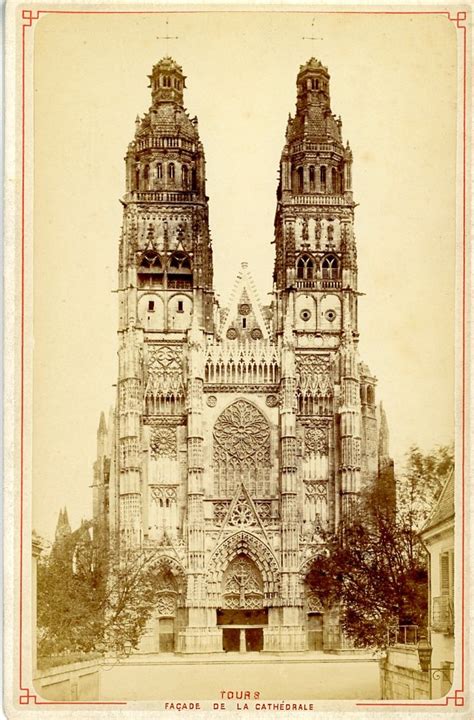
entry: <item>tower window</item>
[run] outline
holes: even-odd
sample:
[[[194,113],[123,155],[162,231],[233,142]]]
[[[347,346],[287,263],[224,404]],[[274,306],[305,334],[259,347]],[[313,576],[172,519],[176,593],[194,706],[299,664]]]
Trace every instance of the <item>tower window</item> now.
[[[156,169],[157,179],[162,179],[162,165],[161,163],[157,163]]]
[[[338,279],[339,275],[339,263],[337,258],[332,255],[328,255],[323,259],[322,266],[322,275],[323,279],[331,280]]]
[[[191,273],[191,264],[190,259],[185,253],[181,252],[175,252],[171,258],[169,265],[170,271],[174,271],[187,273]]]
[[[152,250],[148,250],[144,254],[141,259],[138,269],[138,282],[140,287],[144,287],[152,285],[161,285],[163,280],[163,270],[160,258],[156,252]],[[149,301],[148,306],[149,311],[154,309],[154,303],[153,301]],[[150,302],[153,306],[153,308],[150,308]]]
[[[154,301],[150,300],[149,302],[148,300],[148,311],[150,312],[154,312],[155,308],[155,304]]]
[[[309,177],[310,191],[313,192],[315,188],[315,170],[314,166],[310,166],[309,169]]]
[[[185,164],[182,167],[182,183],[183,189],[187,190],[188,188],[188,168]]]
[[[314,277],[314,262],[312,257],[308,255],[303,255],[298,258],[297,265],[297,278],[300,280],[312,280]]]
[[[192,271],[190,258],[183,252],[175,252],[170,259],[167,273],[168,275],[168,288],[187,288],[192,287]]]
[[[144,184],[145,186],[145,190],[148,189],[149,171],[149,166],[147,165],[145,165],[143,173]]]
[[[337,171],[334,167],[332,170],[332,192],[337,194],[338,190],[338,175]]]
[[[246,319],[244,316],[242,319],[242,326],[245,330],[246,326]]]
[[[184,311],[184,303],[182,300],[178,300],[177,307],[177,312],[179,313],[183,313]]]
[[[304,172],[303,167],[299,167],[297,170],[298,182],[298,192],[302,193],[304,188]]]
[[[324,193],[326,190],[326,168],[325,166],[321,166],[320,171],[320,181],[321,189]]]
[[[367,400],[368,404],[373,405],[375,402],[375,394],[373,386],[369,385],[367,387]]]
[[[168,166],[168,177],[173,180],[174,180],[175,176],[175,168],[174,163],[170,163]]]
[[[315,89],[319,89],[319,80],[315,79],[312,79],[311,82],[311,86],[313,90]]]

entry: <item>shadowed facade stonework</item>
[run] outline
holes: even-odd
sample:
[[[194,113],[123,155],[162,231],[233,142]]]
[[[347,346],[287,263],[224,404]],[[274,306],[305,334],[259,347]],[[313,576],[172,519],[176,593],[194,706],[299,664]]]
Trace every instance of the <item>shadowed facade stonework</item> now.
[[[298,72],[296,114],[289,118],[281,161],[275,221],[274,291],[271,306],[262,306],[245,262],[241,265],[227,309],[220,309],[214,297],[212,255],[205,184],[205,161],[196,118],[190,118],[183,106],[184,74],[170,57],[155,64],[150,79],[152,105],[143,118],[137,118],[135,136],[126,153],[126,187],[119,255],[119,363],[116,407],[107,424],[101,417],[94,477],[94,516],[108,526],[110,537],[123,546],[153,548],[160,553],[160,600],[141,645],[144,652],[298,651],[339,649],[343,643],[336,608],[324,608],[304,581],[314,561],[324,551],[323,530],[336,531],[348,515],[361,487],[381,476],[393,483],[386,419],[375,399],[376,379],[358,358],[357,261],[351,179],[352,156],[349,144],[343,145],[340,120],[330,110],[329,71],[313,58]]]

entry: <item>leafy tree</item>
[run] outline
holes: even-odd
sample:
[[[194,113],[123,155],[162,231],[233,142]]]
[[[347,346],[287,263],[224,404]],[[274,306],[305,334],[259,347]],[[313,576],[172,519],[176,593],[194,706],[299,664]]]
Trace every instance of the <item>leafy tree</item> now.
[[[41,559],[38,565],[37,610],[38,656],[59,655],[64,653],[101,651],[106,650],[121,653],[127,645],[133,648],[137,647],[156,601],[156,553],[142,550],[128,550],[120,553],[106,544],[92,541],[84,531],[93,525],[89,523],[78,531],[56,542],[49,556]]]
[[[431,453],[424,454],[417,446],[412,446],[407,454],[405,468],[397,480],[397,507],[399,522],[418,531],[423,527],[427,520],[436,500],[440,493],[446,481],[449,474],[454,469],[454,445],[437,446]]]
[[[418,448],[412,448],[408,456],[407,467],[399,486],[397,513],[388,499],[390,494],[383,482],[375,482],[372,486],[365,488],[353,509],[350,520],[345,522],[337,536],[325,536],[327,555],[317,559],[307,577],[308,584],[326,608],[339,604],[341,625],[347,637],[358,647],[384,648],[390,640],[390,631],[401,625],[424,625],[426,621],[427,603],[427,586],[426,553],[418,533],[425,522],[436,498],[453,466],[452,448],[442,447],[427,455],[423,455]]]

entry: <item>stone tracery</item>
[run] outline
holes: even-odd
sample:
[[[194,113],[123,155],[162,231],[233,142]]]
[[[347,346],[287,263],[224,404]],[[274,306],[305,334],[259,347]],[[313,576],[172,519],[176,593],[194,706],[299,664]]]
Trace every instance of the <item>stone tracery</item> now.
[[[208,600],[212,606],[217,607],[221,602],[222,580],[226,569],[235,558],[243,555],[254,563],[262,577],[263,606],[278,605],[279,601],[280,576],[278,563],[273,553],[267,544],[251,533],[242,531],[233,534],[221,543],[212,554],[207,568],[206,581]]]
[[[228,497],[234,494],[237,483],[243,482],[251,495],[266,496],[270,491],[270,428],[263,414],[252,404],[244,400],[238,400],[223,411],[215,423],[213,435],[214,445],[214,487],[216,497]]]
[[[230,563],[224,574],[223,581],[223,606],[226,608],[244,608],[255,609],[263,606],[263,585],[260,573],[253,562],[244,555],[239,555]]]

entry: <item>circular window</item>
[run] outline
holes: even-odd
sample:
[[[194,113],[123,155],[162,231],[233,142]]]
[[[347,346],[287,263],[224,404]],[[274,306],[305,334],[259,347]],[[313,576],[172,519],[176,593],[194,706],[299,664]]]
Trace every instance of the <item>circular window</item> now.
[[[326,311],[325,315],[326,319],[330,322],[332,322],[334,321],[336,317],[336,313],[334,310],[330,309],[331,310]]]
[[[252,328],[251,335],[252,339],[257,340],[262,339],[263,336],[261,330],[258,328],[254,328],[253,330]]]
[[[250,312],[250,305],[246,303],[239,305],[239,311],[241,315],[245,316],[249,314]]]
[[[237,331],[233,328],[229,328],[227,331],[226,336],[227,338],[232,340],[237,338]]]
[[[307,321],[311,318],[311,312],[307,309],[303,309],[300,314],[301,319],[306,322]]]

